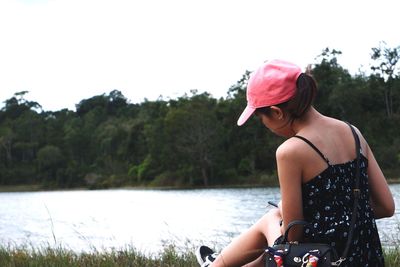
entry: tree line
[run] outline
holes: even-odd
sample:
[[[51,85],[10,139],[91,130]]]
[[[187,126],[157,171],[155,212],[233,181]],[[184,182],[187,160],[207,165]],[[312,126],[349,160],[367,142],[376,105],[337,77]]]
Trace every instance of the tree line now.
[[[78,187],[103,188],[125,186],[168,186],[185,187],[244,184],[270,185],[277,184],[275,158],[275,150],[283,140],[269,132],[257,119],[253,118],[243,127],[236,127],[236,121],[246,103],[245,91],[250,72],[246,71],[240,79],[228,89],[226,97],[217,99],[206,93],[200,93],[194,90],[176,99],[161,99],[132,105],[119,90],[82,100],[76,106],[76,111],[65,109],[57,111],[43,111],[39,103],[27,100],[26,91],[16,93],[13,97],[4,101],[4,106],[0,111],[0,185],[32,184],[50,188],[69,188]],[[311,72],[317,81],[320,90],[314,104],[321,113],[351,122],[359,128],[367,139],[387,177],[398,178],[400,171],[400,78],[398,62],[400,58],[400,47],[390,48],[384,42],[372,50],[371,57],[372,63],[371,72],[352,75],[338,63],[337,57],[342,53],[338,50],[326,48],[317,58],[318,62],[311,67]]]

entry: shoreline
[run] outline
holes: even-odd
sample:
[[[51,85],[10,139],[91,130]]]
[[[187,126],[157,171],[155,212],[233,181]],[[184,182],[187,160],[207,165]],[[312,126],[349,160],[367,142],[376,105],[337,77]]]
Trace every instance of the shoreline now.
[[[0,193],[25,192],[36,192],[69,191],[82,191],[105,190],[192,190],[215,189],[223,189],[246,188],[274,187],[278,187],[278,185],[272,185],[250,184],[240,184],[222,185],[200,186],[151,186],[141,185],[135,186],[129,185],[116,187],[98,188],[85,187],[55,188],[49,188],[39,185],[31,185],[10,185],[4,186],[0,185]]]
[[[25,185],[0,185],[0,193],[33,192],[41,192],[64,191],[80,191],[103,190],[188,190],[219,189],[224,189],[247,188],[277,187],[279,187],[278,183],[275,185],[249,184],[240,184],[222,185],[200,186],[147,186],[143,185],[133,186],[130,185],[117,187],[99,188],[80,187],[62,188],[48,188],[44,186],[40,185],[31,185],[27,184]],[[388,185],[395,184],[400,184],[400,178],[388,178],[387,181]]]

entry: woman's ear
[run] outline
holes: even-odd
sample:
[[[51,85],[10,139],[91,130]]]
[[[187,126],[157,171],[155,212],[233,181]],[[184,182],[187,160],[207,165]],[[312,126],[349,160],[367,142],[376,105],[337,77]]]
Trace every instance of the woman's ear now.
[[[271,114],[273,117],[274,118],[280,120],[284,119],[284,115],[285,115],[282,109],[276,106],[270,106]]]

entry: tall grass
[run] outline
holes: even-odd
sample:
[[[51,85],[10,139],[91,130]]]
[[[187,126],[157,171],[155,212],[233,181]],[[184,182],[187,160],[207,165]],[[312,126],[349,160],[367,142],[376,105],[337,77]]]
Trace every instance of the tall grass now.
[[[180,253],[173,245],[165,246],[163,251],[156,255],[146,255],[133,248],[129,248],[118,250],[105,251],[101,252],[97,251],[77,253],[63,248],[44,248],[38,249],[22,248],[0,247],[0,266],[5,267],[185,267],[198,266],[195,256],[191,248]],[[400,266],[400,247],[390,248],[385,250],[385,256],[386,266],[391,267]]]
[[[140,251],[131,246],[120,249],[99,250],[95,247],[91,247],[91,251],[87,252],[79,252],[61,247],[55,247],[50,245],[38,247],[30,246],[5,246],[0,244],[0,267],[193,267],[199,266],[194,253],[195,249],[195,245],[187,240],[183,245],[178,246],[174,244],[174,241],[165,241],[161,252],[151,254]],[[400,241],[399,237],[391,237],[392,242],[390,247],[384,247],[385,267],[400,267]],[[56,245],[58,243],[54,234],[52,234]],[[218,247],[214,240],[214,245]],[[183,242],[176,242],[181,244]]]
[[[388,248],[384,250],[386,267],[387,266],[394,267],[396,267],[400,266],[400,247],[398,246],[397,246],[393,248]]]
[[[120,250],[83,252],[79,253],[69,250],[61,248],[45,248],[39,249],[0,247],[0,266],[5,267],[83,267],[125,267],[155,267],[159,266],[166,267],[177,267],[198,266],[195,256],[192,251],[180,253],[172,246],[167,246],[160,254],[154,255],[146,255],[133,248],[128,248]]]

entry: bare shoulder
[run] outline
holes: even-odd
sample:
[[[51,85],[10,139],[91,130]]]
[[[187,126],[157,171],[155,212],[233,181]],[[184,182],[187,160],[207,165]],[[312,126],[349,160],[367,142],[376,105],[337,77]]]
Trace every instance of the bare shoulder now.
[[[299,159],[303,150],[301,148],[305,145],[301,141],[296,138],[292,138],[294,137],[288,139],[279,146],[276,151],[276,156],[277,160],[294,160]]]
[[[360,140],[361,149],[364,155],[366,155],[368,150],[368,145],[366,140],[360,130],[354,125],[348,122],[340,120],[334,118],[330,118],[329,117],[331,126],[333,126],[337,131],[337,137],[338,135],[340,140],[341,139],[347,140],[352,143],[354,142],[354,138],[352,133],[349,130],[349,126],[350,126],[354,129]]]

